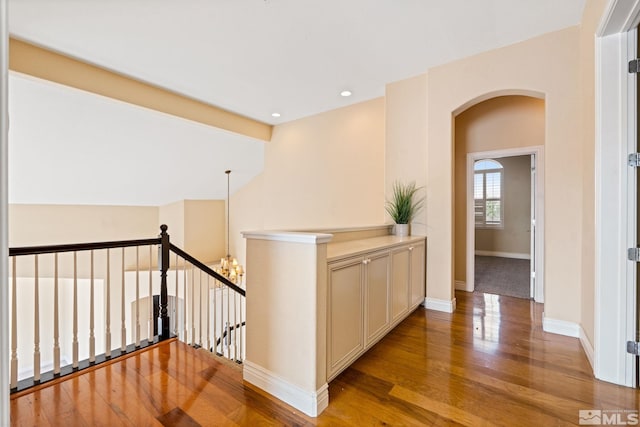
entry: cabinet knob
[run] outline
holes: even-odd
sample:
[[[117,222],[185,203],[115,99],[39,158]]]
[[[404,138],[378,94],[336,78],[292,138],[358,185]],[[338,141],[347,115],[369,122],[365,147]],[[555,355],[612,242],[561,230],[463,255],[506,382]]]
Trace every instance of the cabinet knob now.
[[[410,252],[411,251],[415,248],[413,247],[410,247],[408,248]]]
[[[372,260],[369,259],[365,259],[361,262],[366,265],[367,264]]]

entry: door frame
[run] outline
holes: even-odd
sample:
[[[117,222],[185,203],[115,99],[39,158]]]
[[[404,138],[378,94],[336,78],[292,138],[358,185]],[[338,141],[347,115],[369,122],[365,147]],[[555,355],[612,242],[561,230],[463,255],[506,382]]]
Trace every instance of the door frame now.
[[[9,124],[8,113],[8,71],[9,67],[8,52],[9,35],[8,30],[8,0],[0,0],[0,277],[9,278],[8,257],[8,186],[8,130]],[[10,379],[9,370],[9,351],[10,347],[9,338],[9,328],[10,318],[8,286],[0,286],[0,353],[0,404],[0,425],[9,425],[9,419],[9,383]]]
[[[467,153],[466,203],[466,270],[465,290],[472,293],[475,288],[475,226],[473,186],[474,164],[476,160],[488,158],[495,159],[525,155],[534,155],[536,159],[536,165],[535,183],[536,187],[535,202],[535,210],[536,226],[534,235],[535,243],[535,254],[531,254],[535,262],[534,270],[536,274],[536,280],[534,298],[536,302],[544,303],[544,163],[544,146],[526,147]]]
[[[595,39],[596,106],[595,181],[595,251],[594,348],[594,373],[596,378],[621,385],[635,386],[635,356],[626,353],[626,341],[635,340],[636,286],[636,265],[626,259],[626,248],[636,247],[636,170],[627,166],[626,159],[628,154],[636,151],[637,116],[636,75],[628,73],[627,62],[637,56],[637,27],[640,20],[640,3],[618,0],[609,1],[601,20]]]

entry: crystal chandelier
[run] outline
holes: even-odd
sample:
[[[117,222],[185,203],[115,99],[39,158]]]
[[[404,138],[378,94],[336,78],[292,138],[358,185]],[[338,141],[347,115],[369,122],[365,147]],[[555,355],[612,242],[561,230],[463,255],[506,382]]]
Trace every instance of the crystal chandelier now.
[[[237,259],[231,256],[230,251],[230,178],[231,170],[226,170],[225,173],[227,176],[227,213],[226,218],[227,222],[226,226],[227,236],[227,256],[220,259],[220,265],[215,271],[223,275],[232,282],[238,284],[242,284],[242,279],[245,273],[243,267],[238,263]]]

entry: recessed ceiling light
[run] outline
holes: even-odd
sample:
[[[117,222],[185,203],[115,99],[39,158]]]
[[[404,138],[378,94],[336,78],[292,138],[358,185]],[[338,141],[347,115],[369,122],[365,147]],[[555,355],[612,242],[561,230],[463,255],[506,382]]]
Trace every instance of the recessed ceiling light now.
[[[281,114],[276,112],[275,112],[271,114],[272,116],[272,117],[276,118],[281,117]]]
[[[345,90],[341,92],[340,95],[344,97],[348,97],[352,95],[352,92],[348,90]]]

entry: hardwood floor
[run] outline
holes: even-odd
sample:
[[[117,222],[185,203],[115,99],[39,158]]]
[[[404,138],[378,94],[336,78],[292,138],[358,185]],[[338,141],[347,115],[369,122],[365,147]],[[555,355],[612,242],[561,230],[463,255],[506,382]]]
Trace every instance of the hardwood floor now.
[[[138,426],[317,425],[330,426],[403,425],[492,425],[519,426],[578,425],[580,410],[639,410],[640,390],[625,388],[595,380],[578,340],[543,332],[541,327],[542,307],[527,300],[484,294],[459,292],[457,296],[458,310],[451,315],[420,308],[329,385],[330,405],[317,419],[308,417],[242,381],[241,371],[212,359],[208,354],[175,341],[45,388],[11,399],[11,424],[17,426]]]

